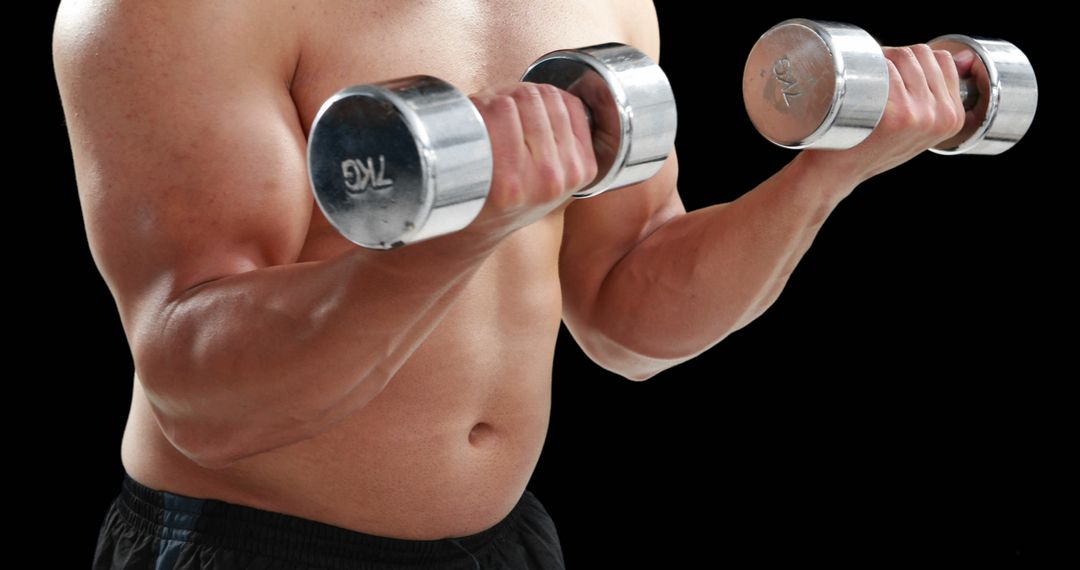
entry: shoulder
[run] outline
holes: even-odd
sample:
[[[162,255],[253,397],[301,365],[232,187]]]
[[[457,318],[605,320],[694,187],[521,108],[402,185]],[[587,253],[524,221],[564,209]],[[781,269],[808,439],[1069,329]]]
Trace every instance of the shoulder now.
[[[646,53],[655,60],[659,61],[660,49],[660,38],[657,11],[652,0],[614,0],[614,3],[619,10],[628,36],[632,45]]]
[[[290,8],[283,2],[249,0],[221,2],[212,0],[63,0],[58,8],[53,37],[54,64],[62,81],[64,72],[89,67],[96,72],[120,70],[131,64],[146,64],[159,68],[178,66],[198,66],[211,59],[245,61],[255,64],[285,55],[297,33],[289,18],[281,17],[280,10]]]

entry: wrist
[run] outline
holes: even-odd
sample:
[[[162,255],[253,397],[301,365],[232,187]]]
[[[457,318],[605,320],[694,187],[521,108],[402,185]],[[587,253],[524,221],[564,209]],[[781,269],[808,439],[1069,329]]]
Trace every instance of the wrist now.
[[[822,199],[835,203],[840,201],[848,195],[861,183],[869,177],[856,166],[852,161],[846,160],[848,154],[834,151],[806,150],[799,153],[789,166],[796,169],[798,178],[820,195]]]

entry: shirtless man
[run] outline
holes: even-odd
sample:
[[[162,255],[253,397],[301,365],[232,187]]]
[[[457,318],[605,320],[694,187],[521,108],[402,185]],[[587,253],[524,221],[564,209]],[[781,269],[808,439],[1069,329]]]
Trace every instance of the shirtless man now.
[[[59,10],[54,39],[54,59],[71,138],[85,223],[94,257],[116,300],[135,363],[134,395],[121,453],[128,478],[102,529],[95,568],[353,567],[368,559],[386,564],[431,563],[444,567],[562,567],[562,556],[553,523],[526,487],[543,445],[549,416],[552,354],[560,319],[597,364],[638,381],[698,355],[767,310],[831,210],[863,180],[904,162],[959,130],[964,116],[958,94],[958,61],[923,45],[888,49],[892,85],[886,116],[871,138],[848,152],[800,152],[790,164],[740,199],[687,214],[676,189],[676,155],[649,181],[587,200],[568,199],[596,169],[581,102],[552,88],[514,82],[529,63],[550,50],[615,41],[633,45],[659,59],[659,35],[653,6],[646,0],[461,1],[457,2],[209,0],[143,2],[66,0]],[[491,134],[495,155],[492,194],[478,220],[461,232],[385,253],[357,248],[334,231],[314,205],[306,177],[305,136],[322,101],[344,86],[414,74],[438,75],[473,96]]]

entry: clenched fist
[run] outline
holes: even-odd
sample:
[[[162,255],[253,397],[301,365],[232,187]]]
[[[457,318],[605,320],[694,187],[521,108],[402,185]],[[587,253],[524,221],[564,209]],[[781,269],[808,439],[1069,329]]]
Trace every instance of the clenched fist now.
[[[584,187],[596,177],[597,169],[588,117],[583,103],[575,96],[551,85],[530,83],[518,83],[469,96],[482,116],[488,129],[493,151],[493,176],[491,188],[485,206],[475,221],[464,231],[484,239],[500,239],[520,228],[535,222],[567,202],[574,192]]]
[[[889,73],[889,96],[883,116],[872,134],[859,145],[845,151],[805,151],[814,154],[815,159],[856,177],[860,181],[900,165],[929,148],[952,137],[963,128],[966,120],[973,120],[973,116],[965,112],[960,98],[959,87],[960,77],[970,73],[976,55],[969,51],[959,52],[955,57],[946,50],[933,50],[926,43],[904,47],[884,47]]]

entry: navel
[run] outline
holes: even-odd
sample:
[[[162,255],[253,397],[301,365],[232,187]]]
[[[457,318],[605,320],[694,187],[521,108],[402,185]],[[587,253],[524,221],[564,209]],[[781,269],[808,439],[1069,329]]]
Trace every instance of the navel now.
[[[473,426],[468,435],[469,442],[474,446],[484,445],[494,434],[494,429],[490,424],[483,422],[479,422]]]

